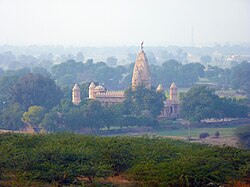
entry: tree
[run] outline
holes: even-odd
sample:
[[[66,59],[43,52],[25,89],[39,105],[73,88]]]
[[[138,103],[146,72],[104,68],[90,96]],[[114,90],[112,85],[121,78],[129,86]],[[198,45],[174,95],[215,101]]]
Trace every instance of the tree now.
[[[211,63],[212,59],[210,55],[204,55],[206,56],[202,56],[201,55],[200,60],[203,64],[207,64]]]
[[[26,109],[32,105],[36,105],[44,107],[49,109],[56,105],[60,103],[60,100],[62,96],[62,92],[52,79],[48,77],[44,77],[40,75],[35,75],[30,73],[24,76],[20,77],[17,81],[13,86],[10,92],[10,100],[12,103],[17,102]]]
[[[117,64],[117,60],[118,62],[117,57],[116,59],[113,55],[112,57],[108,57],[107,60],[106,60],[108,65],[111,66],[116,66]]]
[[[24,125],[21,119],[24,111],[18,103],[14,103],[8,107],[3,108],[3,109],[0,114],[0,129],[17,130],[18,130],[22,129]]]
[[[248,148],[250,148],[250,125],[244,125],[246,126],[242,126],[237,128],[235,133],[236,135],[239,139],[239,143],[245,147]]]
[[[60,64],[54,65],[51,70],[53,75],[54,75],[57,80],[60,77],[65,75],[66,74],[70,74],[74,75],[82,71],[84,66],[85,65],[81,62],[75,62],[77,61],[70,59],[72,60],[67,60],[67,61]]]
[[[243,118],[248,116],[248,109],[247,105],[242,104],[238,102],[237,101],[230,98],[220,98],[220,103],[217,108],[218,116],[219,119],[223,118],[223,119],[227,117],[230,118]]]
[[[13,84],[14,86],[18,79],[18,77],[16,76],[11,75],[7,76],[4,76],[0,77],[0,100],[2,104],[4,101],[6,105],[10,104],[11,94],[10,94]]]
[[[143,114],[143,111],[148,110],[153,117],[154,118],[155,118],[159,115],[162,110],[164,106],[163,102],[165,98],[164,95],[164,93],[160,93],[156,92],[152,87],[152,89],[148,89],[142,86],[138,86],[133,92],[132,87],[125,91],[125,96],[126,98],[124,102],[125,109],[127,113],[129,112],[130,114],[139,116]]]
[[[206,119],[211,118],[216,116],[216,109],[219,103],[219,98],[215,93],[215,91],[207,87],[203,86],[197,86],[192,88],[187,92],[182,101],[181,108],[182,108],[181,112],[181,116],[186,119],[191,120],[189,121],[199,122],[203,119]]]
[[[22,121],[27,124],[30,125],[32,125],[34,127],[39,127],[45,115],[45,109],[43,107],[39,106],[30,106],[28,110],[29,111],[24,112],[23,114]]]
[[[246,62],[242,62],[242,63],[232,68],[232,83],[235,89],[241,89],[245,91],[249,98],[250,96],[250,83],[249,79],[250,71],[250,63]]]
[[[63,118],[63,114],[54,110],[50,111],[49,113],[45,114],[45,115],[41,123],[41,127],[45,129],[46,129],[47,132],[56,132],[61,131],[66,129],[65,127],[65,123]]]
[[[205,73],[206,79],[207,77],[210,81],[219,82],[221,74],[225,71],[223,69],[216,66],[208,65],[207,69]]]
[[[177,78],[177,83],[178,81],[182,84],[180,85],[188,85],[193,84],[199,80],[199,77],[204,77],[204,71],[205,67],[202,64],[198,63],[190,63],[188,64],[182,65],[180,69],[177,73],[178,77]]]
[[[122,113],[123,111],[123,105],[120,103],[116,104],[115,104],[108,107],[104,107],[103,109],[104,115],[104,124],[109,130],[110,128],[110,126],[115,126],[119,125],[121,126],[122,121],[123,117]]]
[[[86,126],[90,128],[91,128],[91,130],[95,129],[99,130],[102,127],[104,127],[104,116],[103,107],[102,107],[100,102],[95,100],[90,100],[84,107],[84,115],[86,122]]]
[[[84,62],[84,56],[82,52],[78,52],[76,55],[76,61],[79,62]]]
[[[51,75],[45,68],[39,67],[36,67],[32,68],[32,73],[35,74],[39,74],[45,77],[51,77]]]
[[[235,101],[231,99],[223,98],[219,98],[219,96],[215,94],[215,91],[207,87],[203,86],[192,87],[182,98],[181,111],[181,116],[186,119],[191,120],[189,121],[199,122],[204,119],[215,118],[219,119],[223,119],[227,117],[236,118],[242,118],[247,117],[248,113],[248,107],[244,105],[240,104]]]

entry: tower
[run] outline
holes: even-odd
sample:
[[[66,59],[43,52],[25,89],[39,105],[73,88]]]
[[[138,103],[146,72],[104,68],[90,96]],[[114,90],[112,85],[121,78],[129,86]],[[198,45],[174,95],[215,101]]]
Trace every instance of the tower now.
[[[76,84],[75,84],[72,90],[72,103],[75,105],[79,105],[81,101],[80,89],[78,85]]]
[[[178,96],[177,98],[178,94],[178,89],[174,82],[173,82],[170,87],[170,100],[173,101],[178,101]]]
[[[89,99],[95,99],[95,95],[94,90],[96,86],[95,86],[94,82],[91,82],[90,86],[89,87]]]
[[[132,81],[132,88],[134,91],[136,87],[140,85],[142,85],[149,89],[151,88],[151,82],[150,84],[151,79],[150,74],[148,62],[146,55],[143,49],[143,41],[141,44],[141,49],[138,54],[137,57],[134,67]]]
[[[164,92],[164,88],[163,88],[162,84],[159,84],[156,90],[158,93],[163,93]]]

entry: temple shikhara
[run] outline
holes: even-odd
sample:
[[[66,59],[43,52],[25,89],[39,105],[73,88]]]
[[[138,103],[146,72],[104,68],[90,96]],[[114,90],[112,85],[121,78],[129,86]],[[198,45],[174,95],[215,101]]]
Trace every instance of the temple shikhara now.
[[[144,86],[148,89],[152,89],[151,86],[151,80],[150,71],[146,54],[143,49],[143,41],[141,44],[141,48],[137,56],[133,71],[132,82],[131,86],[133,91],[136,91],[136,86]],[[109,106],[118,103],[122,103],[125,99],[125,95],[124,91],[109,91],[101,85],[96,85],[92,81],[89,87],[89,99],[94,99],[100,101],[102,105]],[[178,116],[180,111],[180,106],[178,96],[178,89],[174,82],[170,85],[169,98],[164,101],[164,107],[162,113],[157,117],[160,119],[169,118],[173,118]],[[79,87],[76,83],[72,90],[72,103],[77,105],[81,102],[80,91]],[[165,91],[162,85],[160,83],[155,92],[163,92]]]

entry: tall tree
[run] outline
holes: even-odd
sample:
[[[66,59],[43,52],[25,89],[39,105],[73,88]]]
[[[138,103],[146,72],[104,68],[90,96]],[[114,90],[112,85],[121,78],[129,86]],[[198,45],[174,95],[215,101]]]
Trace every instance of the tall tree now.
[[[42,106],[49,109],[56,105],[60,103],[60,100],[62,96],[62,93],[60,89],[56,85],[54,81],[48,77],[44,77],[40,75],[35,75],[30,73],[24,76],[20,77],[16,83],[13,86],[10,93],[11,98],[11,102],[17,102],[26,109],[31,106],[34,105]]]
[[[86,126],[90,128],[91,128],[91,130],[95,129],[99,129],[105,125],[104,120],[104,111],[103,107],[102,107],[100,102],[95,100],[90,100],[84,107],[84,115],[86,122]]]
[[[164,93],[159,93],[157,92],[153,89],[148,89],[142,86],[138,86],[134,92],[130,87],[125,93],[126,95],[126,99],[124,102],[125,110],[131,114],[134,115],[142,115],[143,113],[143,111],[150,111],[150,114],[155,118],[159,115],[164,106],[163,102],[165,98]]]
[[[216,109],[219,103],[219,97],[215,94],[214,90],[204,86],[199,86],[191,88],[188,92],[187,92],[182,101],[181,108],[181,115],[182,117],[191,121],[195,121],[199,122],[203,119],[207,119],[216,116]]]
[[[18,130],[22,129],[24,125],[21,119],[24,111],[18,103],[15,103],[9,106],[10,107],[2,108],[2,109],[0,113],[0,128],[3,129],[14,130]]]
[[[234,87],[234,88],[238,89],[242,89],[243,90],[247,93],[248,97],[250,97],[250,83],[249,79],[250,73],[250,63],[246,62],[242,62],[242,63],[232,68],[232,83]]]
[[[29,107],[28,111],[24,112],[23,114],[22,121],[27,124],[30,125],[32,125],[34,127],[39,127],[45,115],[45,109],[43,107],[39,106],[32,106],[30,107]]]

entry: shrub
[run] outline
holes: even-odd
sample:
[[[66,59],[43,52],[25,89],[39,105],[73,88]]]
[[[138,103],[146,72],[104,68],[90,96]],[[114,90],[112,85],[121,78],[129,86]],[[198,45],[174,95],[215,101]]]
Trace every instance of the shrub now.
[[[218,130],[215,134],[215,137],[218,138],[220,137],[220,132]]]
[[[247,148],[250,148],[250,124],[248,125],[242,126],[237,128],[235,132],[236,135],[239,139],[239,143],[243,146]]]
[[[223,185],[231,181],[240,179],[246,177],[250,172],[250,152],[246,150],[227,147],[222,148],[190,143],[157,137],[108,137],[86,136],[67,133],[62,133],[58,134],[35,135],[13,134],[0,134],[0,186],[33,186],[26,183],[32,184],[35,182],[60,186],[81,183],[78,179],[83,178],[93,185],[101,179],[114,175],[122,175],[127,179],[133,182],[138,182],[139,186],[207,186],[210,184],[217,186]],[[8,185],[4,181],[9,182],[16,179],[21,179],[18,184]],[[41,185],[32,185],[35,186],[43,186]]]
[[[206,133],[201,133],[199,136],[200,139],[203,139],[209,137],[209,133],[205,132]]]

